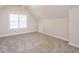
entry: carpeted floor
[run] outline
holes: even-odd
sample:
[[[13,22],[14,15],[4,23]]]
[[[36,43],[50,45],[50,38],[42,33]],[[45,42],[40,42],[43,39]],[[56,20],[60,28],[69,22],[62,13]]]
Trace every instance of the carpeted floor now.
[[[34,33],[23,34],[11,36],[5,37],[1,37],[0,40],[0,52],[4,53],[2,52],[7,53],[28,53],[26,52],[31,53],[54,53],[52,52],[57,53],[78,53],[79,51],[79,49],[71,46],[66,43],[69,43],[60,39],[58,39],[54,37],[49,36],[39,33],[36,32]]]

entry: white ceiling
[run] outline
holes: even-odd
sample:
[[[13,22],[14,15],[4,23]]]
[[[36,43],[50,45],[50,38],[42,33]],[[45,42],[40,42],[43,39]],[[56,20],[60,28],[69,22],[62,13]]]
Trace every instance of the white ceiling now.
[[[27,8],[25,9],[29,8],[31,10],[29,10],[32,15],[37,18],[40,19],[54,18],[67,18],[68,17],[68,13],[72,6],[64,5],[28,5],[30,6],[26,5],[24,6],[20,6],[23,8]],[[0,5],[0,8],[4,8],[6,6],[4,5]]]
[[[71,7],[70,6],[60,5],[48,5],[50,6],[46,5],[48,6],[30,6],[30,9],[32,13],[35,17],[44,19],[47,18],[67,18],[68,17],[68,13]]]

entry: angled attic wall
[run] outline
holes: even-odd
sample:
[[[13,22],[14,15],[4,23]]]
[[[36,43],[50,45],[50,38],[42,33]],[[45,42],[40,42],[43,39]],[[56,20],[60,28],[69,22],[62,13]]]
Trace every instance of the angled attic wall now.
[[[39,5],[38,7],[38,5],[35,7],[31,6],[33,7],[29,6],[29,10],[30,9],[32,14],[35,16],[36,16],[36,18],[40,19],[44,19],[51,18],[49,19],[54,18],[67,18],[68,16],[68,10],[71,8],[68,6],[66,6],[62,5],[64,6],[58,5],[46,5],[48,6],[40,5],[42,6]]]
[[[51,35],[51,36],[54,36],[58,38],[62,39],[67,41],[70,41],[68,40],[68,31],[69,29],[68,29],[68,11],[70,10],[68,9],[69,7],[63,6],[61,7],[61,6],[57,6],[57,7],[56,6],[40,6],[40,7],[35,7],[31,9],[34,16],[35,15],[38,18],[38,32],[44,33],[44,34]],[[62,9],[58,10],[59,8],[62,8]],[[53,8],[55,8],[54,10]],[[64,12],[62,13],[62,12]],[[63,9],[64,8],[64,9]],[[67,9],[66,8],[67,8]],[[66,9],[66,10],[65,9]]]

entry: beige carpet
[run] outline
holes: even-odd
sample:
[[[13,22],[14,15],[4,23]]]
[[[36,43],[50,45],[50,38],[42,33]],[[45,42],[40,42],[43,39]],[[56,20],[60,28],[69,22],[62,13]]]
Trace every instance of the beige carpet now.
[[[1,37],[0,40],[0,52],[4,53],[2,52],[7,53],[27,53],[25,52],[32,53],[50,53],[54,52],[55,53],[60,53],[58,52],[63,53],[67,53],[71,52],[72,53],[76,53],[77,52],[78,54],[79,50],[79,49],[68,45],[67,42],[60,39],[58,39],[54,37],[49,36],[39,33],[35,32],[35,33],[24,34],[11,36],[5,37]]]

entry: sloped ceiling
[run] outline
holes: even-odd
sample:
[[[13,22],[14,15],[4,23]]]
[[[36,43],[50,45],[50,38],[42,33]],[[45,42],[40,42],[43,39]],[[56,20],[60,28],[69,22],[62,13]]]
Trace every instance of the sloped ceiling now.
[[[71,6],[65,5],[24,5],[19,7],[24,8],[26,8],[27,11],[27,8],[30,13],[31,14],[33,14],[31,15],[38,19],[45,19],[58,18],[67,18],[68,17],[68,13],[71,8]],[[0,9],[1,8],[5,7],[5,5],[0,5]]]
[[[67,18],[68,17],[68,13],[70,8],[70,6],[66,5],[68,6],[64,5],[42,5],[44,6],[40,5],[42,6],[39,5],[35,6],[37,5],[33,6],[29,6],[30,12],[36,17],[40,19],[44,19],[51,18],[49,19],[54,18]]]

